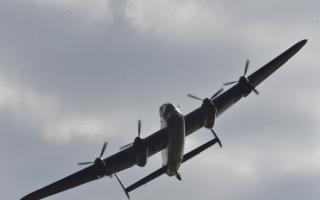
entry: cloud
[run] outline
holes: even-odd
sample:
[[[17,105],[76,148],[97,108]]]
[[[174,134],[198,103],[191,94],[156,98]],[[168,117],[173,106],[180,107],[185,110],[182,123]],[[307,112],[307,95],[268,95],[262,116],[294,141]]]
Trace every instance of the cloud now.
[[[150,33],[158,37],[174,38],[177,39],[201,40],[200,38],[208,38],[209,36],[214,37],[216,36],[215,32],[221,35],[226,20],[224,10],[222,10],[220,2],[216,2],[213,6],[208,6],[207,1],[195,1],[191,0],[185,1],[163,1],[159,2],[151,1],[140,0],[136,1],[127,1],[125,9],[125,16],[133,27],[142,32]]]
[[[318,119],[317,106],[319,100],[318,61],[317,57],[319,28],[317,21],[318,14],[316,2],[240,1],[146,1],[140,0],[102,1],[65,1],[37,0],[29,2],[0,1],[0,121],[1,129],[0,152],[4,165],[0,166],[1,177],[6,180],[1,186],[4,192],[0,194],[0,199],[17,199],[27,193],[78,170],[74,163],[95,159],[104,140],[109,142],[107,156],[119,151],[118,147],[131,141],[136,135],[136,119],[143,119],[142,136],[146,136],[159,129],[158,107],[165,102],[172,102],[181,106],[182,113],[187,113],[201,105],[185,97],[189,92],[201,97],[210,96],[223,82],[235,79],[241,74],[247,57],[251,60],[250,72],[254,71],[297,41],[304,38],[310,38],[309,42],[297,55],[259,87],[260,96],[249,95],[217,119],[216,129],[224,145],[223,150],[214,147],[182,166],[183,183],[164,176],[132,193],[133,198],[195,199],[201,194],[203,199],[295,199],[304,194],[310,199],[318,197],[319,153]],[[125,197],[115,180],[103,179],[52,197],[52,199],[82,199],[110,197],[116,199]],[[127,185],[161,166],[160,157],[153,157],[146,168],[135,167],[120,173]],[[187,138],[189,150],[212,137],[207,130],[201,130]]]
[[[62,140],[66,140],[76,136],[82,135],[88,138],[92,137],[93,135],[102,134],[108,129],[112,134],[112,129],[104,120],[96,119],[94,117],[79,113],[64,113],[64,106],[58,98],[47,94],[37,92],[27,87],[6,81],[5,79],[1,78],[0,81],[0,110],[9,112],[21,123],[25,123],[34,128],[36,133],[40,133],[51,139]]]

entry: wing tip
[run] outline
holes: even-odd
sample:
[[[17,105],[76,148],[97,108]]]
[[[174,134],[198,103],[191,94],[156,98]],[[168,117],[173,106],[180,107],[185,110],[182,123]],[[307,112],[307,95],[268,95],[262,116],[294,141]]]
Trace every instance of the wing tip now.
[[[21,200],[30,200],[30,196],[28,195],[25,196],[20,199]]]
[[[31,193],[21,198],[20,200],[32,200],[38,199],[42,198],[39,196],[34,192]]]
[[[287,52],[290,53],[291,57],[290,55],[290,58],[299,51],[300,51],[302,47],[306,44],[308,40],[306,39],[304,39],[300,41],[295,44],[290,48],[289,48]]]
[[[308,41],[308,39],[304,39],[300,41],[296,44],[297,48],[298,46],[300,50]]]
[[[304,39],[298,42],[289,49],[288,52],[290,52],[291,55],[290,58],[294,55],[304,47],[308,40],[306,39]]]

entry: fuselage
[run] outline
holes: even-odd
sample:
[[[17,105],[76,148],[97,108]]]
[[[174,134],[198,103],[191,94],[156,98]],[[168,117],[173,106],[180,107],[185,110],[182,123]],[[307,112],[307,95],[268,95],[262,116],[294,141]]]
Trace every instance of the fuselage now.
[[[161,121],[161,128],[167,128],[167,147],[161,152],[162,154],[163,165],[167,165],[167,170],[166,174],[169,176],[173,176],[178,174],[178,170],[183,160],[184,151],[185,137],[185,121],[184,117],[181,113],[177,107],[170,103],[166,103],[161,106],[159,110]]]

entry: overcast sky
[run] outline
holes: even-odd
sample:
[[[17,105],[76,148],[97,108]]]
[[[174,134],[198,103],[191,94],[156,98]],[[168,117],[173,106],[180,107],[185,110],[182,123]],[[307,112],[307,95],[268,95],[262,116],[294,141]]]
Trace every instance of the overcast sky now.
[[[136,121],[142,119],[142,137],[148,136],[160,128],[158,109],[163,103],[171,102],[180,106],[185,115],[201,104],[186,97],[187,92],[203,97],[210,96],[225,82],[237,79],[242,74],[246,58],[251,60],[250,72],[254,71],[301,39],[309,39],[307,45],[283,67],[258,87],[261,95],[252,94],[239,102],[217,119],[216,129],[225,148],[213,147],[182,166],[180,170],[183,182],[164,176],[130,193],[133,199],[201,199],[205,200],[284,199],[299,199],[317,200],[320,195],[320,126],[319,122],[320,82],[319,76],[320,28],[319,2],[315,0],[293,1],[260,0],[256,1],[200,0],[164,0],[160,1],[140,0],[0,0],[0,159],[0,199],[18,199],[29,193],[80,169],[75,163],[82,161],[89,161],[98,156],[103,141],[107,140],[109,144],[105,157],[117,153],[119,147],[132,141],[137,133]],[[71,199],[127,199],[115,179],[105,178],[48,198],[52,200]],[[158,155],[151,158],[146,168],[134,167],[119,174],[127,186],[161,166],[161,159]],[[187,138],[187,151],[212,138],[210,132],[203,129]]]

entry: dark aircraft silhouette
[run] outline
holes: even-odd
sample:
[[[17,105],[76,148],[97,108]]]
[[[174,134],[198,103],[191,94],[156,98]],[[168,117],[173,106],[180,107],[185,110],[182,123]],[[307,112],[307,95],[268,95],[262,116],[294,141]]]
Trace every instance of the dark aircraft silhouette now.
[[[23,197],[22,200],[34,200],[41,199],[106,176],[115,176],[119,182],[128,198],[131,191],[164,174],[170,176],[174,176],[181,181],[181,176],[178,171],[180,165],[213,145],[217,143],[222,147],[221,142],[212,128],[214,127],[215,118],[219,116],[230,107],[242,98],[248,96],[252,91],[256,94],[260,94],[255,88],[264,80],[286,62],[302,48],[306,44],[307,40],[302,40],[294,45],[290,48],[249,76],[246,76],[249,65],[249,61],[246,62],[244,74],[236,81],[226,83],[223,85],[228,85],[235,84],[230,88],[224,92],[222,88],[209,98],[202,99],[190,94],[188,96],[202,101],[202,105],[198,108],[185,116],[182,115],[177,107],[169,103],[164,104],[160,107],[161,129],[145,138],[140,138],[141,128],[141,122],[138,120],[138,134],[133,143],[123,146],[119,152],[107,158],[103,159],[102,157],[107,146],[106,141],[103,145],[100,155],[92,162],[87,162],[79,163],[79,165],[91,164],[91,165],[73,174]],[[142,179],[127,187],[122,182],[117,173],[135,165],[142,167],[146,165],[148,157],[151,156],[161,151],[163,160],[163,166],[159,169]],[[214,137],[213,139],[189,152],[185,154],[184,149],[184,145],[185,137],[203,127],[210,129]]]

